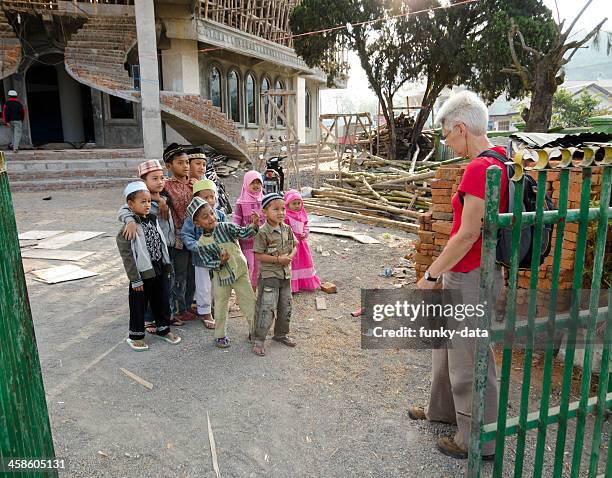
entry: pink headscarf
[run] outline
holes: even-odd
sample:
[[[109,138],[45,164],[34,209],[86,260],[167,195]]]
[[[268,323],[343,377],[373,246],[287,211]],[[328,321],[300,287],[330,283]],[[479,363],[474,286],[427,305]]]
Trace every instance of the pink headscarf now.
[[[308,223],[308,216],[305,210],[302,198],[299,192],[295,190],[290,190],[285,193],[284,198],[285,202],[286,216],[287,217],[300,222],[304,223]],[[294,211],[289,208],[289,203],[296,200],[301,200],[301,209],[298,211]]]
[[[254,194],[249,191],[249,186],[254,180],[258,180],[263,183],[261,175],[258,171],[252,170],[246,172],[244,177],[243,182],[241,193],[236,203],[238,204],[245,203],[253,203],[255,202],[261,204],[263,196],[262,190],[258,194]]]

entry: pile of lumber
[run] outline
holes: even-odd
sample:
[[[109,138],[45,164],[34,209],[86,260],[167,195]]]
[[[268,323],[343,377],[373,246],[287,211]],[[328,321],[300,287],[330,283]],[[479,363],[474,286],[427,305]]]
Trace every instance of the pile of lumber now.
[[[407,160],[411,159],[410,148],[410,140],[415,122],[414,118],[403,113],[394,118],[396,129],[396,158],[403,160]],[[372,132],[374,146],[374,150],[380,156],[387,157],[389,148],[389,124],[384,124]],[[430,152],[434,150],[435,144],[434,132],[431,130],[423,130],[417,143],[418,147],[418,156],[422,158],[426,157]],[[363,133],[356,139],[366,139],[367,133]]]
[[[437,169],[448,164],[460,162],[463,158],[437,162],[404,163],[400,161],[392,161],[365,153],[351,160],[351,169],[360,168],[359,170],[348,170],[344,168],[337,172],[333,178],[327,177],[322,187],[312,189],[310,196],[304,199],[304,205],[309,212],[322,214],[339,219],[347,219],[378,226],[395,228],[416,233],[420,214],[429,211],[432,204],[430,181],[434,178]]]
[[[226,156],[207,146],[204,146],[203,148],[207,157],[207,161],[213,162],[212,163],[218,176],[222,177],[226,177],[237,170],[240,165],[240,161],[232,159]]]

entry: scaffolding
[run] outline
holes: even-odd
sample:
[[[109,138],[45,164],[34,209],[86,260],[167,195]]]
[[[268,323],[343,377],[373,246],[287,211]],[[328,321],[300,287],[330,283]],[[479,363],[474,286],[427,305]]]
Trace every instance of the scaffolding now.
[[[256,165],[257,170],[261,171],[269,158],[275,156],[286,156],[287,162],[287,179],[284,184],[289,184],[292,170],[295,177],[296,188],[300,189],[299,163],[298,159],[299,149],[299,137],[296,131],[294,122],[295,114],[295,103],[296,97],[295,92],[287,90],[268,90],[260,94],[259,127],[258,136],[256,144],[256,157],[252,163]]]
[[[198,0],[196,7],[197,18],[216,22],[252,35],[292,48],[292,42],[290,38],[289,21],[291,13],[297,4],[299,0]]]
[[[360,113],[322,114],[319,119],[320,140],[317,149],[314,180],[314,188],[318,187],[319,165],[319,159],[322,150],[327,146],[334,152],[338,167],[338,171],[341,179],[342,175],[342,161],[348,149],[350,149],[350,156],[351,166],[363,153],[373,154],[373,121],[370,112],[362,112]],[[330,125],[325,124],[326,121],[331,121]]]

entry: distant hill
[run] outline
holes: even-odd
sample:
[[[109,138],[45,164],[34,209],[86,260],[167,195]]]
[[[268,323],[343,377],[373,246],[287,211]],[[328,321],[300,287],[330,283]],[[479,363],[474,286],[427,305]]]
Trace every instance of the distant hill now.
[[[593,81],[603,79],[612,79],[612,53],[609,57],[606,53],[606,47],[607,43],[606,32],[602,32],[599,51],[593,46],[592,42],[588,43],[588,48],[582,48],[576,52],[571,61],[565,67],[566,77],[566,81],[571,81],[582,80]]]

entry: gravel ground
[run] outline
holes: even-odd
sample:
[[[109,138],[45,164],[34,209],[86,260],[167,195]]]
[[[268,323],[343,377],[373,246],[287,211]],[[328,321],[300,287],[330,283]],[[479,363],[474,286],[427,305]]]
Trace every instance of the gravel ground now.
[[[409,421],[406,410],[410,403],[424,404],[429,393],[430,352],[426,350],[361,350],[359,339],[359,320],[349,314],[359,307],[360,287],[391,287],[397,279],[378,276],[383,268],[397,266],[403,256],[412,251],[413,235],[346,222],[348,226],[382,240],[381,245],[363,245],[353,241],[312,234],[310,244],[313,251],[319,246],[331,255],[314,254],[320,278],[336,283],[339,293],[325,296],[328,310],[315,311],[315,293],[295,295],[292,331],[299,344],[294,350],[268,343],[265,358],[253,356],[246,338],[247,329],[240,316],[228,319],[232,348],[220,351],[213,346],[211,332],[192,322],[177,330],[184,340],[176,347],[149,336],[150,349],[145,353],[134,353],[125,343],[128,319],[127,282],[114,240],[118,225],[113,214],[121,202],[121,189],[53,192],[51,201],[41,201],[48,194],[15,193],[14,200],[19,230],[44,229],[105,231],[105,235],[69,247],[97,252],[79,264],[100,274],[93,278],[49,286],[27,277],[57,456],[67,459],[68,468],[62,477],[178,477],[213,476],[207,429],[207,413],[214,432],[222,477],[406,477],[440,477],[463,476],[466,462],[450,459],[435,451],[436,437],[453,432],[450,426]],[[150,391],[126,377],[118,368],[124,367],[154,384]],[[26,271],[59,264],[54,261],[23,260]],[[226,181],[232,198],[236,198],[241,178]],[[491,466],[485,463],[483,476],[490,476]]]

